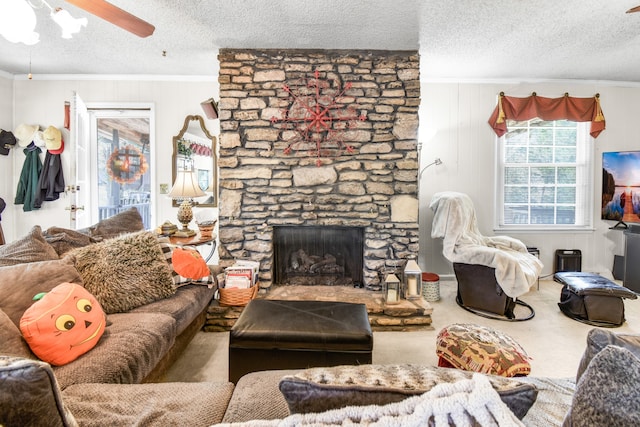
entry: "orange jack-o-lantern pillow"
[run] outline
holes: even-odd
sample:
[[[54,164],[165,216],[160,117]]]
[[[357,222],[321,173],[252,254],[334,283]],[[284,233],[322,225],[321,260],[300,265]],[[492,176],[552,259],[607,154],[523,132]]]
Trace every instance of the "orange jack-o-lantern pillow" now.
[[[211,274],[210,270],[201,255],[197,250],[187,249],[178,247],[173,250],[172,257],[172,261],[173,269],[181,276],[191,279],[200,279]]]
[[[24,337],[34,354],[44,361],[54,365],[63,365],[74,360],[94,347],[104,332],[106,324],[106,316],[101,306],[94,296],[81,286],[73,283],[62,283],[51,290],[26,310],[20,321],[20,329]]]

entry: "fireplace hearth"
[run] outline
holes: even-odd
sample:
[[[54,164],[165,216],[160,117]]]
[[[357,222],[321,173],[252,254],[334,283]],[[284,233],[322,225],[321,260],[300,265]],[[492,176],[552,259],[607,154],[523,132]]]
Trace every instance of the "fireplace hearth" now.
[[[274,263],[274,283],[281,285],[328,285],[361,286],[363,275],[363,249],[364,229],[359,227],[321,226],[276,226],[273,231]]]

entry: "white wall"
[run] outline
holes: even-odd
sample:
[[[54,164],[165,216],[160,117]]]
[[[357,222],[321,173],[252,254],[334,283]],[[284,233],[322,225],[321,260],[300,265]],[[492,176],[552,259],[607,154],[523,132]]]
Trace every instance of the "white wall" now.
[[[543,274],[553,274],[554,252],[558,249],[581,249],[583,271],[603,272],[612,269],[614,254],[621,255],[623,251],[623,232],[608,230],[613,223],[600,220],[599,202],[601,191],[602,151],[640,150],[637,125],[640,114],[640,87],[621,87],[600,83],[534,83],[530,84],[494,83],[489,84],[422,82],[421,89],[420,141],[423,145],[421,164],[426,165],[438,157],[443,161],[443,165],[430,167],[423,173],[420,185],[420,261],[421,269],[447,276],[453,273],[450,264],[443,258],[441,241],[430,238],[433,215],[428,206],[433,194],[440,191],[458,191],[466,193],[473,199],[481,232],[487,235],[493,235],[495,156],[496,137],[487,121],[495,106],[498,94],[503,90],[507,96],[528,97],[534,90],[539,96],[560,97],[566,92],[575,97],[590,97],[600,92],[601,105],[606,119],[606,128],[595,141],[594,184],[594,200],[593,211],[595,231],[575,233],[510,233],[530,246],[538,247],[544,267]]]
[[[7,205],[6,209],[2,214],[2,226],[6,240],[11,240],[11,231],[14,227],[12,214],[10,214],[14,193],[12,190],[12,180],[8,179],[13,175],[12,151],[6,156],[0,155],[0,195],[5,201]],[[0,128],[9,131],[13,130],[13,80],[7,77],[0,75]]]
[[[43,129],[51,125],[63,129],[65,101],[71,101],[75,90],[86,103],[108,102],[137,103],[153,103],[155,110],[156,159],[154,171],[157,185],[164,183],[171,184],[172,169],[171,165],[172,139],[181,129],[186,115],[195,114],[204,115],[199,103],[211,97],[218,98],[218,85],[213,77],[211,81],[201,82],[101,80],[13,80],[15,94],[14,113],[12,128],[21,123],[38,124]],[[69,227],[69,212],[64,208],[69,206],[69,199],[63,194],[58,201],[44,202],[40,210],[23,213],[22,207],[10,204],[5,212],[15,225],[12,230],[5,229],[5,236],[9,241],[26,234],[33,225],[41,225],[43,230],[54,225]],[[13,200],[25,156],[20,149],[10,156],[13,169],[5,172],[4,166],[0,175],[11,182],[9,199]],[[153,222],[160,224],[168,219],[176,223],[177,208],[171,207],[171,200],[159,195],[157,215]],[[69,166],[75,161],[73,145],[65,145],[65,150],[61,156],[66,184],[74,183]],[[204,120],[212,134],[218,134],[218,120]],[[2,95],[4,82],[0,79],[0,95]],[[0,104],[0,113],[3,112],[3,104]],[[66,130],[63,136],[69,136]]]
[[[607,129],[595,140],[594,187],[594,231],[578,233],[525,233],[511,234],[531,246],[538,247],[545,267],[543,274],[552,274],[555,249],[581,249],[583,270],[601,272],[612,268],[614,254],[623,254],[623,232],[609,230],[610,223],[601,221],[598,206],[601,189],[601,155],[602,151],[640,150],[636,126],[640,111],[640,88],[616,86],[597,82],[579,83],[456,83],[422,82],[421,94],[420,139],[422,145],[422,164],[431,163],[437,156],[442,159],[443,165],[431,167],[424,172],[420,184],[420,264],[422,269],[445,276],[452,273],[449,263],[441,256],[441,242],[430,238],[432,215],[428,207],[432,195],[439,191],[453,190],[468,193],[475,203],[481,232],[493,235],[495,148],[495,134],[486,122],[496,103],[496,95],[502,90],[509,96],[528,96],[533,90],[541,96],[556,97],[568,92],[573,96],[588,97],[600,92],[602,108],[607,121]],[[156,164],[157,183],[171,183],[171,139],[180,130],[185,114],[203,114],[198,103],[212,96],[218,98],[218,85],[214,82],[100,81],[83,80],[45,81],[10,80],[0,77],[0,126],[13,128],[20,123],[62,126],[64,101],[71,100],[72,92],[77,91],[86,102],[154,102],[156,112],[156,141],[158,145]],[[0,156],[0,192],[9,204],[2,217],[7,240],[12,240],[23,235],[36,223],[45,229],[49,226],[69,224],[66,198],[53,202],[45,202],[41,211],[24,213],[20,206],[13,206],[12,202],[24,158],[22,150],[13,150],[9,157]],[[169,200],[159,196],[158,223],[168,219],[175,223],[176,208],[172,208]],[[62,156],[65,177],[70,184],[69,166],[74,160],[70,146]],[[206,121],[211,132],[218,133],[218,121]]]

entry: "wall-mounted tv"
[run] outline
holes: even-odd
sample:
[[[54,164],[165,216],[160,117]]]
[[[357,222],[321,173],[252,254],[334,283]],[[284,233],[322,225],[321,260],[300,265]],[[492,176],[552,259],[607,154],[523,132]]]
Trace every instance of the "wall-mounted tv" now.
[[[605,220],[619,221],[614,227],[621,227],[626,228],[626,223],[640,223],[640,151],[622,151],[618,152],[603,152],[603,168],[602,185],[601,218]]]

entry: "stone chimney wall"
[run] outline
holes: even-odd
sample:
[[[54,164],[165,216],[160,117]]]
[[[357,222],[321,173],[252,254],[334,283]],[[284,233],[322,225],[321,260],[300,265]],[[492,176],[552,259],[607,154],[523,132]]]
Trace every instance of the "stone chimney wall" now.
[[[220,156],[218,161],[220,177],[220,215],[219,220],[220,256],[223,264],[232,264],[234,259],[250,259],[260,261],[261,286],[269,286],[272,280],[272,230],[277,225],[333,225],[363,227],[365,231],[364,264],[364,285],[379,284],[379,273],[388,258],[402,259],[418,254],[417,146],[418,110],[420,101],[419,60],[417,51],[345,51],[220,49]],[[341,88],[349,87],[337,101],[346,110],[350,107],[367,117],[344,132],[345,142],[354,150],[318,159],[304,151],[284,152],[294,133],[285,129],[282,120],[282,110],[291,108],[292,96],[284,88],[285,83],[295,90],[295,83],[305,80],[326,82]]]

